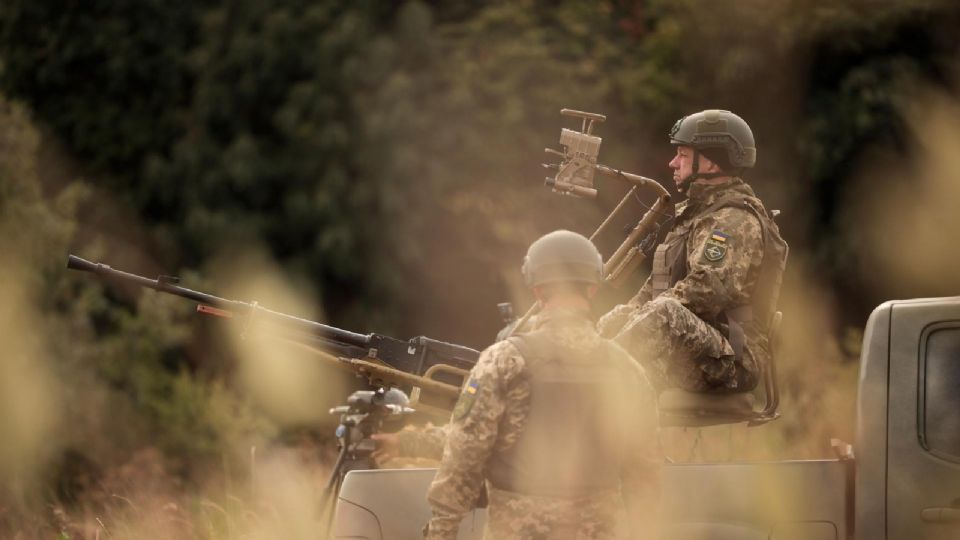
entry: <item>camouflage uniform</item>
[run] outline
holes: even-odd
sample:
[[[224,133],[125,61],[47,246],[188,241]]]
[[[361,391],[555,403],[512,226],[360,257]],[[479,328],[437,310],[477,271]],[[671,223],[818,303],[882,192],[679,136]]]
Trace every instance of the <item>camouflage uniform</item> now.
[[[598,321],[598,329],[604,337],[614,338],[641,362],[657,388],[678,387],[693,391],[735,392],[752,390],[758,382],[760,367],[771,357],[765,321],[773,305],[763,305],[754,320],[734,321],[742,326],[742,347],[730,340],[732,314],[739,308],[752,305],[765,250],[765,227],[781,242],[776,227],[749,186],[737,177],[718,184],[692,183],[687,200],[677,205],[674,227],[657,250],[653,272],[636,296],[626,304],[617,306]],[[774,297],[765,301],[775,303],[783,264],[774,277]],[[666,272],[657,273],[658,260]],[[723,201],[739,201],[734,205],[724,205]]]
[[[398,457],[412,457],[425,458],[441,460],[446,434],[444,427],[440,426],[430,426],[419,430],[413,429],[404,429],[398,433]]]
[[[568,538],[589,539],[617,537],[624,515],[633,520],[629,538],[641,538],[653,524],[649,517],[655,515],[659,496],[661,458],[657,430],[658,419],[654,394],[640,366],[619,347],[600,337],[584,314],[567,310],[549,310],[538,316],[536,330],[520,339],[499,342],[482,352],[446,429],[447,437],[440,468],[427,494],[433,510],[428,539],[455,539],[463,515],[474,507],[486,483],[488,498],[486,538]],[[544,368],[561,373],[574,373],[574,388],[569,394],[547,390],[542,375]],[[610,411],[610,399],[619,398],[614,415],[583,413],[580,387],[591,386],[603,402],[589,411]],[[543,462],[551,462],[554,454],[567,455],[569,448],[580,459],[575,466],[560,470],[544,470]],[[560,414],[570,422],[544,422],[543,410],[566,409]],[[553,352],[540,354],[526,340],[536,334],[539,343],[549,343]],[[580,489],[598,477],[604,477],[604,470],[614,481],[592,489]],[[553,429],[572,435],[561,439],[542,440],[541,435]],[[543,452],[530,451],[532,442],[550,446]],[[585,426],[589,429],[571,432],[571,426]],[[580,374],[591,380],[579,383]]]

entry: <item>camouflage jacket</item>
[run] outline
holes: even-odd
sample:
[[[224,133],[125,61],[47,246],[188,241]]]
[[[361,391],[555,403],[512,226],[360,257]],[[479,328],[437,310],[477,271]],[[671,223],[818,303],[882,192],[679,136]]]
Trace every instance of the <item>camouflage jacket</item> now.
[[[732,178],[725,182],[713,185],[696,182],[690,187],[687,200],[677,204],[673,228],[661,244],[668,247],[679,242],[683,243],[685,267],[679,280],[670,284],[662,294],[673,298],[706,322],[726,334],[724,314],[729,310],[751,303],[764,255],[764,239],[763,228],[756,214],[749,210],[736,206],[725,206],[711,211],[711,207],[719,200],[736,195],[747,198],[753,206],[763,209],[762,203],[756,197],[751,187],[738,178]],[[621,329],[633,311],[652,299],[659,292],[655,277],[652,273],[637,294],[626,304],[616,306],[598,322],[598,330],[606,337],[612,337]],[[761,365],[769,358],[769,345],[766,334],[754,324],[746,326],[745,363]],[[777,227],[770,221],[770,226]]]
[[[487,468],[493,457],[509,452],[521,437],[530,406],[531,388],[525,360],[512,342],[501,341],[484,350],[472,372],[446,430],[447,435],[441,465],[427,495],[433,511],[428,539],[456,539],[461,518],[474,507],[484,486]],[[589,538],[609,538],[611,529],[610,516],[621,513],[625,505],[631,519],[644,520],[656,511],[659,498],[661,455],[658,437],[658,421],[655,396],[640,367],[624,353],[628,363],[622,366],[636,375],[639,386],[629,403],[624,404],[622,414],[629,418],[633,428],[619,438],[628,458],[620,465],[620,493],[595,495],[590,500],[523,495],[489,486],[488,531],[497,538],[529,538],[535,533],[550,537],[557,519],[575,516]],[[537,317],[537,327],[553,333],[555,342],[574,351],[597,351],[597,344],[604,341],[583,314],[569,311],[549,310]]]

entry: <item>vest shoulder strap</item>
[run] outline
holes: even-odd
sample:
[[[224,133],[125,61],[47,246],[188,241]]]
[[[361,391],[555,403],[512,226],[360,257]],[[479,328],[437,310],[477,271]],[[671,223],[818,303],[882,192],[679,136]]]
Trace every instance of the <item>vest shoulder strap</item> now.
[[[544,337],[544,333],[540,330],[534,330],[530,332],[515,334],[507,339],[518,351],[521,357],[528,363],[536,361],[544,356],[548,355],[553,348],[552,342]]]
[[[789,246],[781,237],[773,215],[754,197],[741,193],[733,193],[719,199],[705,210],[704,215],[726,207],[738,207],[753,213],[761,225],[763,248],[763,256],[752,305],[758,312],[755,316],[762,327],[767,328],[775,311],[789,250]]]

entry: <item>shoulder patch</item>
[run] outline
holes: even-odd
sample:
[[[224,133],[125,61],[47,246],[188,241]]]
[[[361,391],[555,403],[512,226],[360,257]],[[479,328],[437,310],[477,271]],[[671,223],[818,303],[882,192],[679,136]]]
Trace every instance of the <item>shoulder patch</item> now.
[[[476,381],[471,379],[464,387],[456,404],[453,411],[453,420],[459,420],[467,416],[472,408],[480,388],[480,384]]]
[[[711,263],[721,262],[727,254],[728,247],[727,243],[731,236],[719,230],[714,230],[708,239],[704,248],[703,255],[704,260]]]

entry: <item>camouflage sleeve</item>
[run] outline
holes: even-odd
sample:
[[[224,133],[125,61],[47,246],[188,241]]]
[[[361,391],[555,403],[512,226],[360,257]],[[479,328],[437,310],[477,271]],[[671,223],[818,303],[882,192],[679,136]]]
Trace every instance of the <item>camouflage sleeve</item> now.
[[[703,318],[713,319],[726,309],[748,303],[750,289],[763,255],[763,236],[759,219],[747,210],[727,207],[700,218],[691,232],[687,244],[688,275],[663,294],[674,296],[681,304]]]
[[[622,328],[626,323],[630,315],[636,309],[626,304],[619,304],[613,308],[599,319],[596,325],[596,329],[599,334],[606,339],[610,339],[617,335]]]
[[[474,367],[454,410],[446,431],[447,435],[440,467],[427,495],[432,511],[427,539],[455,539],[462,516],[474,507],[483,488],[484,468],[498,438],[498,430],[514,381],[523,369],[523,361],[515,347],[508,342],[502,341],[485,350]]]
[[[651,278],[648,277],[639,291],[625,304],[620,304],[616,306],[598,320],[596,327],[598,333],[603,337],[607,339],[611,339],[617,335],[629,319],[630,315],[638,308],[647,302],[652,299],[652,289]]]
[[[442,455],[446,434],[445,430],[443,426],[430,426],[423,429],[409,429],[401,430],[398,434],[399,447],[398,452],[398,457],[406,457],[427,458],[439,460]]]
[[[640,366],[635,364],[639,389],[633,412],[634,428],[627,434],[626,443],[631,450],[621,472],[622,495],[629,520],[629,530],[646,532],[645,538],[657,538],[662,480],[662,471],[664,459],[659,437],[659,415],[657,405],[656,393]]]
[[[630,306],[639,307],[651,300],[653,295],[652,290],[652,278],[648,276],[641,288],[633,298],[628,303]]]

